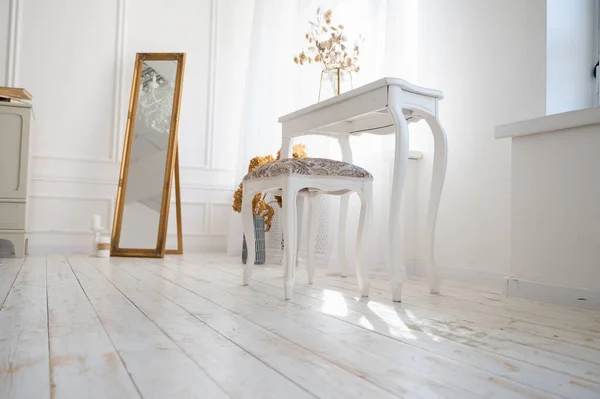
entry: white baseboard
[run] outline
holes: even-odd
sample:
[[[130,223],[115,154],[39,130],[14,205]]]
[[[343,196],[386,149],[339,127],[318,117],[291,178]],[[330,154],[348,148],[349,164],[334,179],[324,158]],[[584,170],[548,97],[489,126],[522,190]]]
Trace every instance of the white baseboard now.
[[[513,278],[507,278],[505,284],[505,292],[508,296],[544,302],[554,303],[559,305],[589,310],[600,311],[600,291],[580,288],[555,285]]]
[[[439,278],[443,279],[469,283],[475,285],[479,288],[484,288],[489,290],[492,292],[502,293],[505,291],[506,279],[507,276],[504,274],[468,269],[449,267],[438,267]],[[426,266],[421,261],[411,261],[406,263],[407,273],[408,276],[416,276],[423,277],[427,276]]]
[[[510,297],[526,299],[536,301],[552,303],[559,305],[589,310],[600,311],[600,290],[591,290],[580,288],[554,285],[531,281],[511,278],[504,274],[474,270],[449,267],[439,267],[440,278],[450,280],[471,283],[479,287],[483,287]],[[407,275],[423,277],[427,275],[425,265],[418,261],[411,261],[406,263]]]
[[[91,232],[28,232],[29,244],[28,246],[30,254],[35,255],[50,253],[64,253],[68,254],[85,253],[91,252],[92,242],[93,237]],[[192,234],[188,235],[184,233],[184,253],[207,252],[225,252],[227,237],[222,235]],[[168,242],[167,249],[175,248],[175,245],[170,246],[168,236]]]

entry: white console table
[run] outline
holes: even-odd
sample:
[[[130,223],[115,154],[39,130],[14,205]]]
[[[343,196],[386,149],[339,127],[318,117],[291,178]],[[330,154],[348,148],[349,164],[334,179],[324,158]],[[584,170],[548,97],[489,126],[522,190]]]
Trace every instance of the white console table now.
[[[384,78],[279,118],[282,128],[281,158],[287,158],[291,155],[293,138],[304,135],[323,135],[338,138],[344,161],[352,163],[352,153],[349,141],[350,136],[364,133],[379,134],[395,134],[396,140],[390,215],[389,251],[387,261],[391,276],[393,301],[400,301],[402,284],[405,278],[406,272],[402,257],[400,213],[402,196],[409,156],[408,123],[424,119],[429,125],[434,137],[434,158],[432,183],[426,225],[426,261],[431,292],[439,294],[439,282],[434,261],[434,236],[436,219],[445,175],[447,156],[446,136],[438,118],[438,103],[443,97],[440,91],[419,87],[397,78]],[[340,254],[346,254],[346,218],[348,211],[349,199],[347,195],[342,198],[340,206],[339,246]],[[340,256],[342,274],[346,271],[345,256]]]
[[[29,150],[29,133],[31,110],[31,105],[27,104],[0,102],[0,247],[5,247],[7,241],[11,243],[14,249],[14,256],[23,257],[27,252],[26,214]]]

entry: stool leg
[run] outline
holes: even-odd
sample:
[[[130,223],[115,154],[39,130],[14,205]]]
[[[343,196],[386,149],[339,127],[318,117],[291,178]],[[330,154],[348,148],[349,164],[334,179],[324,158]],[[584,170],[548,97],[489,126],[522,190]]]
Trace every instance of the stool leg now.
[[[309,201],[308,224],[308,246],[307,250],[308,256],[307,269],[309,284],[313,284],[316,269],[315,258],[315,251],[319,219],[319,197],[315,192],[311,192]]]
[[[283,230],[285,243],[284,250],[284,282],[285,300],[291,299],[291,295],[293,290],[294,282],[296,259],[297,254],[296,247],[297,241],[296,237],[297,231],[297,209],[296,209],[298,189],[294,185],[292,179],[288,178],[284,185],[282,192],[283,202]]]
[[[363,191],[360,195],[361,202],[361,206],[358,229],[356,252],[356,259],[357,279],[361,296],[368,297],[370,285],[368,275],[368,270],[366,260],[366,242],[368,237],[372,208],[373,195],[372,192],[372,182],[366,182],[363,187]]]
[[[339,225],[338,232],[338,255],[340,267],[340,273],[342,277],[347,277],[347,262],[346,239],[347,219],[349,204],[349,200],[350,194],[345,194],[340,197]]]
[[[242,205],[242,216],[243,228],[246,242],[247,252],[247,260],[243,267],[243,285],[248,285],[252,275],[252,269],[255,262],[256,253],[255,244],[255,236],[253,218],[252,201],[255,194],[252,190],[247,190],[244,186]]]

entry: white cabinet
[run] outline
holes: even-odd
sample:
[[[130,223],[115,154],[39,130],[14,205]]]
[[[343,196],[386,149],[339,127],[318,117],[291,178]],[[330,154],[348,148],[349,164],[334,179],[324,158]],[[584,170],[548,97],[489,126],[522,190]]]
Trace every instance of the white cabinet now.
[[[29,150],[29,141],[31,106],[26,104],[0,102],[0,255],[13,254],[18,257],[23,257],[27,251],[26,215],[27,197]]]

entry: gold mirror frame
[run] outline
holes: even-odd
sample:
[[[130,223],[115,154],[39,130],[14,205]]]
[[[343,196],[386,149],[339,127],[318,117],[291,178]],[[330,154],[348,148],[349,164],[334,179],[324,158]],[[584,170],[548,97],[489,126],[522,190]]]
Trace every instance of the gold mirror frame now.
[[[181,201],[180,194],[180,184],[179,161],[179,154],[177,148],[175,158],[174,178],[176,214],[177,234],[177,249],[166,249],[165,254],[175,255],[179,255],[183,254],[183,244],[182,221]]]
[[[117,194],[111,241],[111,256],[163,258],[166,253],[178,254],[183,253],[181,229],[181,213],[177,135],[186,53],[137,53],[135,63],[123,151]],[[132,146],[142,73],[143,64],[145,60],[162,61],[177,61],[177,66],[175,82],[173,104],[165,169],[157,240],[155,249],[124,248],[119,247],[120,239]],[[178,246],[177,250],[166,250],[167,227],[171,196],[172,178],[175,177]]]

